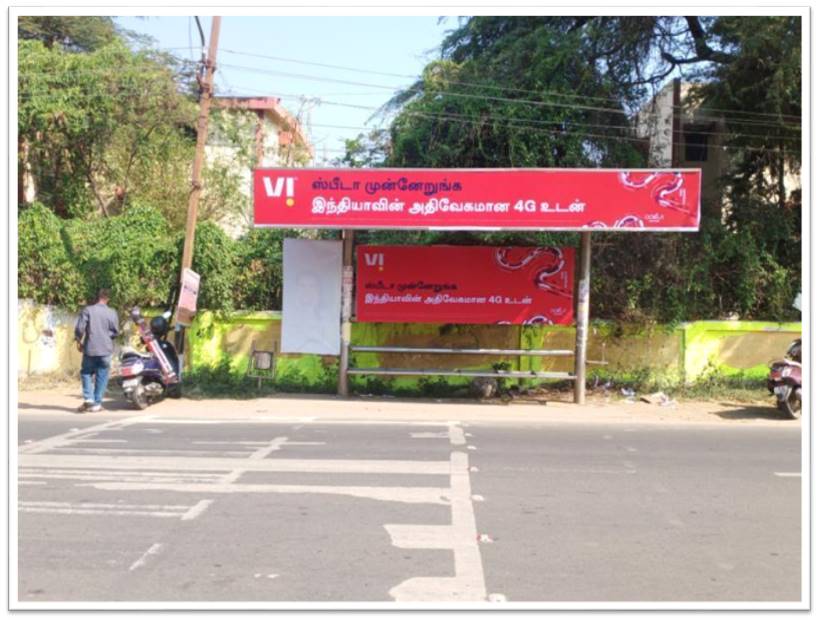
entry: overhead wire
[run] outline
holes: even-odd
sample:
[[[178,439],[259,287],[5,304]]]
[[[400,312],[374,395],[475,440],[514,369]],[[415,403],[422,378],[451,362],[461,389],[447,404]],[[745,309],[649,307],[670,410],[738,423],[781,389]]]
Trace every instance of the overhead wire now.
[[[538,107],[552,107],[584,110],[614,114],[621,116],[626,116],[624,109],[610,108],[571,103],[541,101],[529,99],[520,99],[470,93],[465,93],[442,90],[414,90],[419,94],[425,94],[431,96],[438,96],[490,101]],[[358,82],[318,76],[292,73],[246,66],[229,64],[222,64],[222,66],[257,73],[303,80],[335,83],[394,91],[401,88],[387,85]],[[787,123],[775,123],[753,120],[735,119],[742,124],[775,127],[787,126]],[[643,112],[639,116],[658,117],[659,113]],[[414,89],[410,87],[403,92],[409,92]]]
[[[429,95],[491,101],[537,107],[550,107],[585,110],[613,114],[628,117],[624,109],[569,103],[500,97],[489,95],[441,90],[422,90],[410,86],[402,89],[406,92]],[[400,91],[402,87],[351,81],[312,75],[298,74],[267,69],[222,63],[220,66],[246,71],[275,76],[312,81],[329,82],[394,91]],[[795,130],[800,129],[800,124],[782,121],[776,123],[751,119],[733,118],[729,121],[735,124],[753,126]],[[86,68],[73,73],[86,74],[119,75],[118,70],[106,68]],[[661,117],[660,113],[643,110],[637,112],[636,116],[640,118]],[[698,112],[697,119],[726,120],[722,117],[709,116]],[[182,58],[176,58],[184,64],[198,64]],[[46,74],[51,72],[42,70],[30,74]],[[682,106],[672,106],[673,109],[686,109]],[[161,73],[168,71],[164,69],[156,72]],[[50,71],[59,72],[60,68]]]
[[[224,53],[297,64],[327,68],[367,74],[418,80],[418,76],[396,73],[385,72],[346,66],[297,59],[224,49]],[[621,104],[621,99],[614,97],[604,97],[588,95],[581,95],[545,90],[536,90],[482,83],[478,83],[446,79],[447,84],[485,88],[510,92],[515,92],[538,95],[545,95],[586,100],[609,101]],[[767,117],[801,119],[799,115],[792,115],[717,108],[708,107],[707,110],[728,112],[738,114]],[[683,106],[672,106],[677,109],[683,109]]]

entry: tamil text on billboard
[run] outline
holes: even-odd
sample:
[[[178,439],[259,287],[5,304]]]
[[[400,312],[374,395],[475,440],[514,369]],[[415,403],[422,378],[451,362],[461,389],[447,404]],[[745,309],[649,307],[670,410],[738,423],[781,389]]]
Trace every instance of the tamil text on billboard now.
[[[475,324],[569,324],[573,323],[574,249],[562,247],[400,246],[362,245],[357,247],[356,319],[360,322],[421,322]]]
[[[449,229],[470,230],[512,229],[587,230],[591,229],[689,231],[699,230],[701,170],[540,169],[291,169],[256,169],[254,175],[254,222],[256,226],[336,228]]]

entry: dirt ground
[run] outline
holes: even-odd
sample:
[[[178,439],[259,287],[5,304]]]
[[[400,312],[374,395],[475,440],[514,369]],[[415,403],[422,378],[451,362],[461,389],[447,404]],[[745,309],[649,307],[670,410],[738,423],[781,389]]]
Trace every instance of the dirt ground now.
[[[140,412],[122,400],[113,389],[103,405],[108,415],[155,415],[166,417],[241,419],[263,418],[360,419],[492,421],[521,423],[532,422],[613,422],[684,424],[740,424],[786,426],[799,425],[800,421],[785,419],[776,409],[772,398],[748,402],[715,399],[707,400],[673,400],[656,396],[652,402],[643,402],[638,394],[629,398],[615,391],[588,390],[585,405],[574,405],[571,392],[541,390],[521,396],[483,399],[412,399],[377,396],[357,396],[346,398],[332,396],[279,394],[257,398],[197,398],[167,399]],[[76,415],[76,409],[81,402],[79,384],[52,381],[28,382],[18,387],[18,410],[21,415],[57,413]]]

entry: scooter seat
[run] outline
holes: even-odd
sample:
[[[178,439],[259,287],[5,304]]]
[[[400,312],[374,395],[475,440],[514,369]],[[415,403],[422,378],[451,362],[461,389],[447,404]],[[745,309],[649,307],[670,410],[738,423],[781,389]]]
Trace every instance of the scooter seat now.
[[[144,353],[137,351],[133,349],[123,349],[120,355],[120,359],[124,360],[128,358],[136,357],[147,360],[152,359],[152,355],[148,353]]]

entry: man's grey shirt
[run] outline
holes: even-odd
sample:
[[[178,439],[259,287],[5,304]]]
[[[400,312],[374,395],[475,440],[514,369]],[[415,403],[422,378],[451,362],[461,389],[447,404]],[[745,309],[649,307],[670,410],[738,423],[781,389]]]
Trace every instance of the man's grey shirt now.
[[[113,339],[119,335],[119,325],[117,313],[105,304],[99,303],[92,305],[86,306],[81,312],[75,328],[75,337],[84,343],[84,353],[89,356],[108,356],[113,354],[114,346]]]

